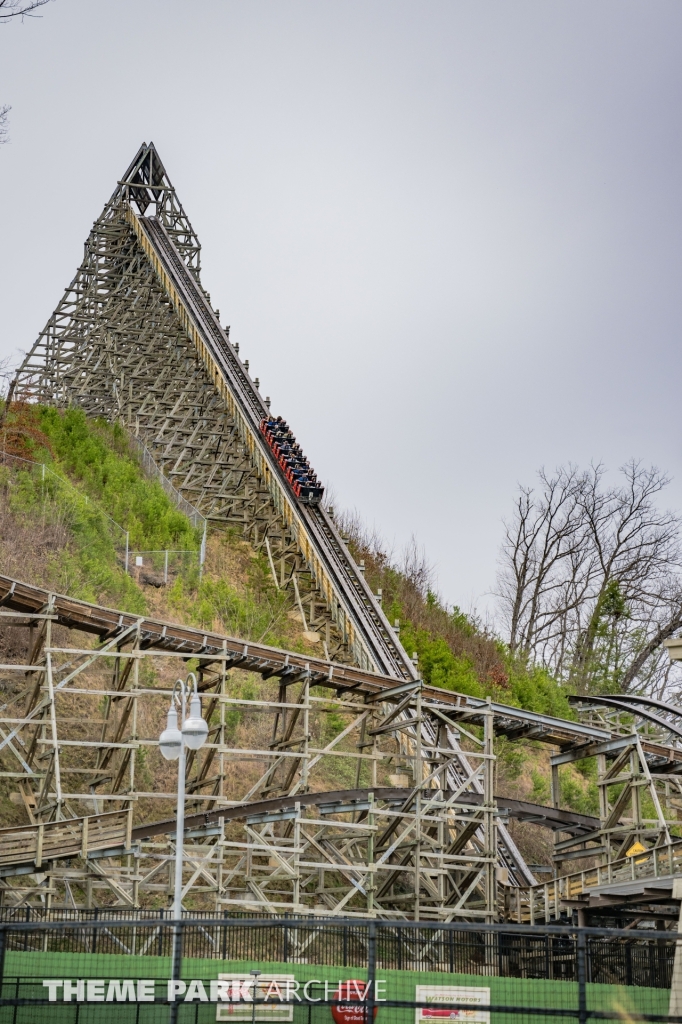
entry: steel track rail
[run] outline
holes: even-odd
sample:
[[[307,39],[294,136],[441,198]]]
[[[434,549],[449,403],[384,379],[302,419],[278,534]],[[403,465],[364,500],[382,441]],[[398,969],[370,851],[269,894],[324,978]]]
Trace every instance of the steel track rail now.
[[[682,740],[682,729],[679,725],[669,722],[653,712],[640,707],[634,706],[626,700],[618,698],[601,696],[570,696],[568,701],[572,704],[595,705],[608,707],[641,717],[657,725]],[[656,702],[655,706],[659,706],[669,712],[673,712],[679,715],[679,711],[660,702]],[[645,699],[642,703],[647,703]]]
[[[266,678],[277,677],[287,683],[294,683],[308,676],[312,685],[320,685],[336,691],[340,696],[356,694],[365,698],[396,703],[405,697],[409,683],[397,683],[394,678],[358,668],[223,635],[146,616],[139,616],[54,593],[0,574],[0,614],[4,608],[25,617],[28,623],[33,616],[50,614],[58,624],[96,636],[103,641],[110,641],[134,627],[138,629],[141,648],[182,654],[188,658],[225,659],[230,667],[255,672]],[[460,718],[477,725],[490,708],[497,733],[516,737],[527,736],[564,749],[590,743],[600,743],[614,738],[611,733],[603,729],[457,693],[430,686],[421,686],[423,703],[433,712],[444,715],[455,725]],[[682,750],[674,752],[682,762]]]
[[[378,663],[387,674],[416,679],[416,670],[401,647],[393,639],[393,632],[362,576],[349,556],[331,520],[320,507],[292,501],[291,495],[278,484],[279,471],[272,454],[262,441],[259,429],[260,421],[268,412],[204,296],[189,274],[160,223],[154,219],[134,219],[128,216],[161,281],[218,387],[225,380],[229,385],[224,396],[259,467],[270,487],[276,506],[294,505],[298,521],[305,523],[305,541],[301,546],[307,561],[312,561],[304,543],[313,537],[318,551],[323,551],[326,569],[335,571],[335,592],[330,603],[333,609],[339,580],[346,607],[350,604],[355,618],[374,649],[373,668]],[[501,822],[499,832],[506,862],[515,876],[529,884],[534,881]],[[457,770],[452,763],[447,772],[450,785],[460,785],[471,771],[466,757],[460,750],[454,734],[449,729],[455,760],[462,761]],[[434,743],[435,730],[428,721],[418,727],[425,731],[426,743]],[[198,339],[194,334],[197,323],[203,328]],[[515,731],[528,727],[515,723]]]
[[[331,519],[322,507],[308,505],[298,500],[283,481],[274,455],[262,439],[259,428],[261,421],[269,412],[201,289],[181,258],[161,222],[154,218],[140,218],[127,206],[126,216],[152,263],[159,279],[195,344],[212,380],[225,399],[243,438],[278,508],[294,531],[303,554],[360,664],[379,672],[399,678],[414,679],[417,675],[413,663],[396,639],[395,634],[361,573],[357,568]]]
[[[322,807],[326,813],[362,812],[371,794],[375,801],[403,805],[409,800],[410,790],[403,788],[372,787],[361,789],[308,793],[237,804],[185,816],[185,829],[197,829],[222,819],[230,821],[294,810],[297,803],[302,807],[313,806]],[[515,819],[532,822],[555,831],[568,832],[578,835],[599,828],[599,818],[504,797],[495,797],[498,807]],[[176,820],[172,818],[140,825],[133,828],[131,834],[133,842],[176,831]],[[464,793],[458,797],[457,804],[475,808],[482,805],[483,799],[476,794]],[[451,794],[443,790],[443,800],[447,801]],[[420,791],[428,795],[434,791]]]

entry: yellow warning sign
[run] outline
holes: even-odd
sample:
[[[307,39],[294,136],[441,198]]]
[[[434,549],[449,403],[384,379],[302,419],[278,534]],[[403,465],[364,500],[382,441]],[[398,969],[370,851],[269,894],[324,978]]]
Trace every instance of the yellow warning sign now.
[[[626,851],[626,857],[632,857],[647,852],[647,848],[637,841]]]

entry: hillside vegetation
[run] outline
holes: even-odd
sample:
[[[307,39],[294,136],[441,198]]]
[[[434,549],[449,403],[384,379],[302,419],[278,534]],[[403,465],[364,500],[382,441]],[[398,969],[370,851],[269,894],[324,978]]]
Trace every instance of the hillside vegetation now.
[[[337,521],[356,560],[364,562],[365,576],[376,594],[381,592],[383,607],[390,622],[398,625],[401,641],[408,653],[417,655],[421,674],[426,682],[432,685],[480,697],[489,696],[496,700],[538,712],[571,719],[574,714],[560,685],[544,670],[512,655],[501,641],[457,607],[447,607],[433,590],[433,571],[414,541],[399,559],[391,557],[379,536],[366,530],[357,516],[339,515]]]
[[[130,547],[139,550],[185,549],[197,554],[201,538],[184,515],[177,511],[158,482],[146,479],[124,429],[101,421],[88,421],[81,411],[13,405],[2,427],[5,452],[47,465],[47,474],[26,462],[0,467],[0,565],[6,574],[83,599],[215,629],[246,639],[317,654],[318,650],[306,642],[292,596],[274,587],[266,559],[255,552],[234,529],[209,534],[206,563],[200,580],[197,557],[165,587],[124,572],[121,530],[112,526],[111,519],[130,534]],[[414,546],[401,561],[390,557],[377,537],[368,535],[356,517],[336,516],[356,559],[364,560],[366,576],[375,593],[381,590],[384,608],[391,622],[399,621],[400,637],[409,654],[416,653],[422,677],[430,684],[558,716],[574,717],[563,690],[548,673],[513,656],[502,642],[457,608],[448,608],[434,592],[428,567]],[[539,744],[498,741],[497,792],[543,802],[549,801],[548,751]],[[568,767],[562,776],[562,802],[587,813],[596,812],[597,788],[588,766],[584,775]],[[548,835],[530,827],[515,826],[518,839],[532,860],[546,860],[550,849]],[[253,680],[254,694],[261,680]]]
[[[0,562],[5,573],[82,599],[107,604],[135,613],[152,612],[174,621],[182,621],[282,646],[302,647],[298,621],[289,617],[293,603],[273,586],[266,560],[257,555],[234,531],[228,530],[209,536],[204,573],[199,579],[198,558],[201,537],[182,513],[178,512],[158,482],[147,479],[122,427],[101,421],[88,421],[81,411],[13,405],[3,429],[6,453],[47,465],[48,473],[44,477],[39,466],[11,461],[0,469]],[[163,588],[149,582],[144,573],[129,576],[124,569],[125,531],[129,532],[130,549],[144,552],[183,549],[194,556],[187,560],[188,568]]]
[[[400,557],[391,556],[380,536],[365,529],[358,515],[336,514],[336,520],[356,560],[364,562],[365,576],[375,593],[381,592],[383,606],[389,620],[399,628],[401,641],[409,654],[416,654],[421,675],[428,684],[481,697],[490,696],[493,700],[553,716],[576,719],[565,690],[546,670],[510,652],[506,644],[456,607],[447,607],[433,589],[433,571],[414,541]],[[550,747],[535,741],[508,741],[500,736],[496,740],[496,793],[547,805],[550,801]],[[560,805],[597,817],[599,806],[595,759],[560,768]],[[528,862],[550,863],[552,850],[551,833],[531,824],[510,821],[510,831]]]

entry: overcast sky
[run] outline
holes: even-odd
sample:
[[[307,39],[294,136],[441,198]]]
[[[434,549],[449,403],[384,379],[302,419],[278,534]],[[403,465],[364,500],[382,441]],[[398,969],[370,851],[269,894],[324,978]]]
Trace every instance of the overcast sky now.
[[[341,505],[355,507],[398,548],[414,533],[436,566],[441,594],[464,607],[489,602],[503,525],[518,482],[532,483],[537,467],[601,459],[613,469],[632,456],[660,465],[675,478],[667,500],[682,510],[680,337],[682,4],[677,0],[420,0],[55,0],[35,19],[0,26],[0,103],[11,103],[10,143],[0,148],[0,355],[30,347],[76,270],[89,229],[142,141],[154,141],[203,245],[203,280],[275,412],[286,416],[319,474],[331,483]]]

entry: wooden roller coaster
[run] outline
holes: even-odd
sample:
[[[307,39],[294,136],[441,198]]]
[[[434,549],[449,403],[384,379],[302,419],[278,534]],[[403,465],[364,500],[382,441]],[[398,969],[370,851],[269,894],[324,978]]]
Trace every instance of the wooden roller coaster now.
[[[184,878],[187,905],[222,910],[470,920],[549,920],[584,907],[626,870],[662,880],[677,871],[676,819],[682,756],[674,710],[590,705],[572,722],[425,686],[323,504],[315,476],[288,433],[262,424],[277,424],[200,282],[200,244],[153,144],[142,146],[91,230],[81,267],[18,372],[14,395],[18,400],[68,406],[123,424],[149,453],[157,470],[210,524],[238,526],[255,549],[264,551],[279,586],[295,592],[305,626],[319,635],[325,658],[316,658],[91,605],[0,576],[0,626],[21,655],[1,667],[0,776],[14,781],[27,826],[0,831],[0,892],[5,903],[65,907],[105,905],[165,907],[170,891],[175,834],[167,812],[175,790],[158,753],[158,731],[174,680],[190,664],[197,673],[210,736],[203,751],[189,757]],[[534,739],[553,747],[551,808],[495,799],[494,736]],[[610,870],[609,881],[578,871],[579,880],[538,884],[506,829],[509,814],[554,830],[556,869],[596,859]],[[559,809],[559,765],[590,756],[600,763],[600,819]],[[272,693],[246,696],[241,682],[249,675],[272,681]],[[250,746],[234,745],[234,715],[249,723]],[[343,723],[337,732],[324,726],[333,714]]]

